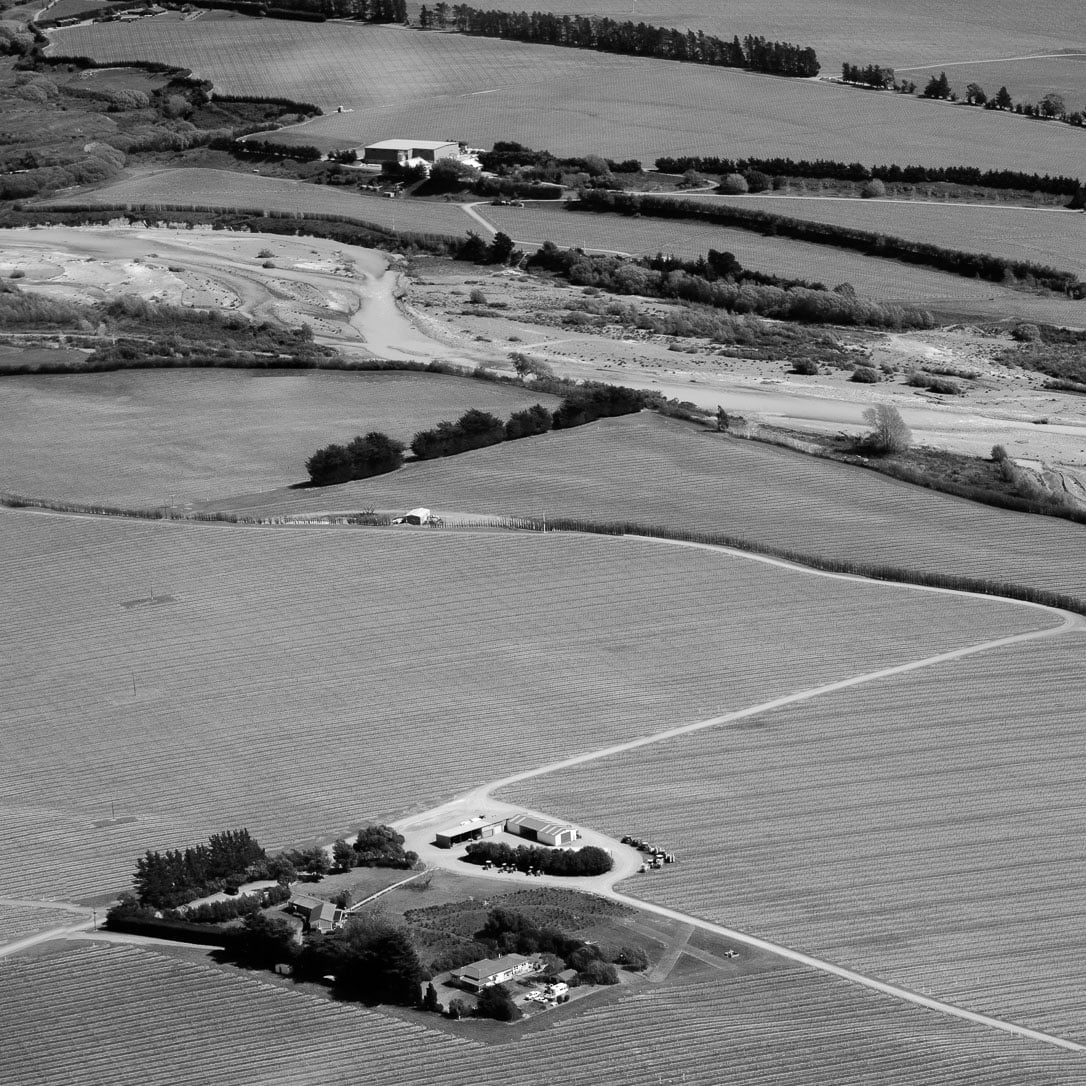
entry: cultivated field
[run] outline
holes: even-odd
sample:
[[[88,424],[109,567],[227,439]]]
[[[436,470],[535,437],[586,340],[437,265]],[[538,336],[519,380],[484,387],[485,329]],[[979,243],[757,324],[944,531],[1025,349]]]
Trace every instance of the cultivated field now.
[[[967,86],[975,82],[993,97],[1001,86],[1006,86],[1014,101],[1026,103],[1038,103],[1046,93],[1055,92],[1063,95],[1069,110],[1082,110],[1086,104],[1086,36],[1078,36],[1078,52],[1043,55],[1028,55],[1020,59],[1001,59],[1008,54],[996,54],[996,60],[939,62],[927,67],[898,68],[899,78],[908,78],[922,87],[931,77],[945,70],[951,86],[964,99]]]
[[[113,205],[158,205],[230,210],[263,210],[301,215],[306,213],[340,215],[382,227],[407,232],[431,233],[462,237],[471,229],[480,230],[458,205],[420,201],[405,202],[345,191],[341,189],[230,171],[188,168],[162,171],[116,182],[77,196],[60,197],[49,202],[51,206],[63,207],[67,203]]]
[[[552,407],[557,399],[491,383],[440,375],[246,370],[175,370],[0,378],[0,491],[107,505],[179,505],[248,492],[260,492],[306,479],[305,460],[319,447],[377,429],[407,443],[416,432],[475,407],[503,417],[540,401]]]
[[[676,868],[626,882],[621,889],[991,1015],[1086,1042],[1086,1018],[1080,996],[1086,980],[1086,909],[1075,867],[1086,811],[1080,788],[1086,749],[1080,723],[1086,688],[1082,665],[1086,634],[1082,631],[934,667],[836,694],[538,780],[500,794],[503,799],[569,815],[615,836],[632,831],[677,852]]]
[[[746,267],[782,276],[823,283],[829,288],[848,281],[865,297],[927,309],[940,314],[969,314],[978,319],[997,320],[1014,317],[1074,326],[1086,324],[1086,307],[1061,296],[1038,296],[1010,289],[999,284],[955,276],[930,269],[864,255],[856,252],[779,237],[767,237],[754,232],[683,220],[640,218],[570,211],[563,207],[539,203],[520,208],[486,206],[479,209],[486,218],[520,243],[552,241],[563,247],[579,247],[635,254],[666,253],[688,258],[703,255],[711,248],[732,252]],[[1086,220],[1068,217],[1067,226],[1076,227]],[[904,216],[919,205],[908,204]],[[968,247],[984,252],[982,244]]]
[[[678,985],[663,984],[633,995],[595,995],[579,1005],[574,1016],[526,1030],[480,1024],[439,1031],[432,1019],[410,1013],[395,1018],[214,968],[199,957],[164,956],[132,947],[74,946],[46,959],[0,962],[0,1010],[10,1031],[0,1062],[9,1086],[49,1086],[73,1076],[83,1086],[138,1080],[148,1086],[172,1086],[182,1064],[187,1085],[207,1086],[227,1081],[246,1086],[275,1082],[347,1081],[362,1067],[373,1086],[475,1086],[540,1086],[553,1080],[556,1067],[572,1086],[700,1086],[718,1086],[725,1067],[729,1081],[780,1086],[858,1086],[877,1080],[910,1086],[952,1083],[956,1086],[1069,1086],[1081,1076],[1081,1056],[927,1012],[799,969]]]
[[[269,847],[341,835],[366,820],[431,809],[438,801],[509,772],[885,666],[1053,622],[1045,612],[997,601],[960,599],[898,587],[829,579],[714,552],[604,537],[392,529],[262,529],[115,521],[7,511],[0,513],[3,554],[20,576],[7,587],[5,654],[5,723],[20,739],[5,764],[5,858],[0,896],[80,899],[123,889],[142,850],[191,844],[224,827],[246,826]],[[80,849],[65,848],[74,826],[80,827]]]
[[[1049,0],[1031,9],[1012,0],[995,0],[984,5],[982,19],[973,5],[963,4],[949,8],[938,0],[911,0],[907,5],[890,0],[871,0],[864,4],[862,18],[849,0],[825,0],[816,5],[801,5],[788,0],[770,0],[753,7],[734,5],[722,7],[707,0],[639,0],[634,6],[627,0],[549,0],[546,10],[561,13],[608,16],[617,20],[630,19],[656,25],[685,27],[728,38],[753,34],[815,47],[825,75],[839,75],[842,61],[890,65],[901,71],[912,65],[928,64],[948,70],[949,77],[958,81],[950,66],[968,60],[993,60],[989,70],[1009,75],[979,80],[994,91],[1002,82],[1015,90],[1019,73],[1046,73],[1046,64],[995,62],[993,58],[1055,53],[1077,48],[1086,53],[1086,35],[1077,19],[1080,10],[1075,0]],[[1068,64],[1054,71],[1063,79],[1044,88],[1070,94],[1075,87],[1086,100],[1086,72],[1067,71]],[[524,0],[493,0],[487,7],[514,11],[525,10]]]
[[[1006,206],[984,206],[875,199],[857,199],[754,196],[711,198],[714,200],[799,219],[835,224],[970,252],[985,253],[1060,268],[1086,278],[1086,219],[1076,212],[1056,209],[1035,210]]]
[[[56,53],[90,55],[101,60],[155,60],[184,65],[214,82],[219,93],[285,95],[333,110],[342,105],[355,112],[333,115],[304,126],[305,139],[326,135],[357,145],[403,133],[460,139],[481,147],[505,138],[567,154],[595,152],[617,159],[635,157],[649,162],[664,154],[740,154],[814,159],[847,156],[866,162],[968,163],[983,167],[1032,168],[1051,173],[1076,173],[1081,164],[1081,133],[1062,125],[1034,123],[892,94],[871,94],[818,81],[789,80],[725,69],[395,28],[245,19],[183,21],[165,16],[131,25],[101,24],[60,31],[53,38]]]
[[[282,494],[225,506],[270,510],[279,513],[366,507],[396,508],[409,499],[439,509],[531,516],[573,516],[600,521],[619,520],[716,532],[814,554],[1025,584],[1086,598],[1086,568],[1082,561],[1083,526],[1074,523],[1002,510],[905,484],[859,468],[813,458],[781,448],[701,432],[694,427],[645,413],[408,467],[394,475],[305,494]]]

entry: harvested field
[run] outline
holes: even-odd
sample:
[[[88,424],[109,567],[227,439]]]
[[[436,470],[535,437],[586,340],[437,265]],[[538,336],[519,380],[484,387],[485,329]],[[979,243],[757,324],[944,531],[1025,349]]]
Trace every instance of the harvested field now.
[[[714,552],[602,537],[396,529],[264,529],[117,521],[7,511],[0,513],[3,554],[20,576],[7,586],[5,655],[5,721],[22,738],[5,765],[3,895],[82,898],[124,888],[142,851],[192,844],[225,827],[247,826],[268,848],[336,838],[368,820],[422,811],[472,786],[571,753],[693,721],[868,670],[1052,623],[1047,613],[998,601],[962,599],[895,586],[838,581]],[[80,828],[80,849],[65,849],[74,826]]]
[[[0,964],[0,1009],[12,1035],[0,1059],[9,1086],[49,1086],[75,1071],[81,1086],[99,1086],[138,1079],[149,1086],[172,1086],[183,1059],[187,1085],[204,1086],[227,1081],[249,1086],[275,1081],[341,1081],[365,1066],[369,1084],[539,1086],[553,1078],[555,1066],[573,1086],[658,1086],[662,1082],[718,1086],[723,1065],[736,1082],[792,1086],[869,1085],[873,1069],[900,1086],[950,1082],[964,1086],[1070,1086],[1081,1073],[1081,1056],[932,1014],[819,975],[793,969],[679,986],[661,985],[633,994],[596,994],[578,1006],[576,1025],[562,1029],[559,1021],[512,1029],[479,1023],[439,1029],[434,1018],[409,1012],[396,1018],[211,967],[200,956],[168,957],[132,947],[78,946],[41,960],[17,959]]]
[[[416,432],[475,407],[506,418],[514,411],[541,402],[553,407],[557,398],[494,383],[440,375],[387,372],[356,373],[276,370],[164,370],[2,378],[0,387],[0,490],[61,500],[125,506],[182,505],[245,492],[263,491],[306,479],[305,460],[320,447],[377,429],[407,443]]]
[[[907,5],[888,0],[868,0],[859,19],[854,5],[847,0],[825,0],[816,5],[799,5],[790,0],[768,0],[756,6],[720,6],[706,0],[640,0],[634,10],[627,0],[550,0],[546,9],[560,14],[595,15],[698,30],[724,37],[758,35],[814,46],[819,57],[823,75],[839,75],[842,61],[888,65],[902,72],[910,65],[930,64],[956,78],[952,68],[969,58],[976,61],[1026,54],[1052,54],[1076,47],[1086,51],[1086,40],[1075,20],[1080,11],[1075,0],[1050,0],[1031,9],[1011,0],[995,0],[985,5],[982,20],[971,4],[949,8],[938,0],[911,0]],[[979,81],[995,90],[1002,81],[1012,87],[1009,76],[1033,64],[992,61],[985,65],[994,73],[1008,72],[1008,78],[997,75]],[[523,0],[494,0],[488,5],[498,10],[524,11]],[[1077,85],[1086,97],[1086,83],[1064,81],[1064,94]],[[1046,67],[1038,61],[1036,70],[1043,73]],[[1059,84],[1044,89],[1062,89]]]
[[[834,694],[573,770],[503,792],[502,799],[560,812],[614,835],[632,831],[677,852],[676,867],[622,884],[624,891],[723,923],[970,1009],[1078,1040],[1086,1041],[1086,1018],[1079,995],[1086,980],[1086,912],[1073,862],[1086,812],[1080,786],[1086,755],[1080,717],[1086,693],[1082,664],[1086,634],[1079,632],[957,661]]]
[[[60,197],[47,204],[61,208],[70,203],[105,205],[160,205],[165,209],[172,207],[194,207],[198,209],[247,210],[257,209],[298,215],[309,214],[339,215],[385,228],[411,232],[441,234],[460,237],[478,226],[455,204],[390,200],[329,187],[232,171],[187,168],[162,171],[116,182],[77,196]]]
[[[798,219],[834,224],[975,253],[985,253],[1069,270],[1086,279],[1086,224],[1076,212],[1050,209],[1038,210],[1007,206],[975,206],[959,203],[929,203],[901,200],[758,196],[712,197],[712,202],[723,202]]]
[[[1054,295],[1035,295],[1013,290],[998,284],[951,275],[936,270],[868,256],[853,251],[687,220],[640,218],[572,211],[563,207],[535,204],[522,208],[488,206],[480,209],[485,217],[520,243],[551,241],[563,247],[581,247],[641,255],[661,252],[687,258],[703,255],[711,248],[733,253],[744,266],[777,275],[822,283],[829,288],[848,281],[859,293],[873,299],[931,310],[939,314],[970,314],[992,320],[1016,317],[1066,325],[1086,324],[1086,306]],[[1065,225],[1077,226],[1083,219],[1067,220]],[[775,200],[769,210],[778,210]]]
[[[397,508],[410,496],[432,507],[522,516],[570,516],[600,521],[619,520],[721,533],[809,553],[1029,585],[1086,598],[1086,567],[1081,559],[1085,528],[1075,523],[997,509],[909,485],[857,467],[816,459],[782,448],[707,433],[691,425],[644,413],[436,461],[408,466],[395,476],[329,488],[316,495],[283,494],[223,505],[284,513],[364,507]]]
[[[1049,173],[1075,174],[1081,163],[1080,133],[1063,125],[1033,123],[976,110],[889,94],[870,94],[824,82],[784,79],[725,69],[395,28],[245,19],[180,21],[172,15],[127,25],[99,24],[60,31],[52,37],[56,53],[90,55],[105,61],[144,59],[184,65],[214,82],[219,93],[284,95],[334,109],[342,104],[356,112],[331,115],[303,126],[304,143],[325,136],[358,146],[397,132],[427,132],[488,146],[499,136],[563,154],[597,153],[617,159],[636,157],[650,163],[658,155],[724,153],[739,140],[749,157],[837,158],[845,146],[850,157],[866,162],[969,163],[987,168],[1019,168],[1026,161]],[[760,32],[774,36],[775,28],[763,24]],[[861,60],[886,60],[880,53]]]

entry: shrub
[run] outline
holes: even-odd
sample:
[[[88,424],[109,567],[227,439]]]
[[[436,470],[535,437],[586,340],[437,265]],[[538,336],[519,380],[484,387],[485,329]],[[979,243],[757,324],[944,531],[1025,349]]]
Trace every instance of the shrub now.
[[[886,188],[884,182],[877,178],[873,178],[863,183],[860,192],[862,198],[876,198],[886,196]]]
[[[488,301],[484,292],[478,288],[471,289],[469,296],[469,301],[475,305],[487,305]]]
[[[991,459],[997,463],[1001,463],[1009,458],[1006,448],[1002,444],[997,444],[992,447],[991,454]]]
[[[802,375],[818,375],[820,371],[817,362],[812,359],[798,359],[792,364],[791,373]]]
[[[479,995],[475,1012],[476,1016],[489,1018],[501,1021],[509,1022],[517,1020],[522,1016],[522,1012],[516,1006],[508,990],[501,983],[484,989]]]
[[[736,173],[729,173],[722,179],[718,188],[718,192],[728,195],[746,194],[749,190],[749,186],[747,180],[742,174]]]
[[[905,452],[911,444],[911,433],[897,409],[887,404],[878,404],[865,410],[864,419],[873,429],[857,443],[857,450],[880,455]]]
[[[850,376],[851,381],[859,383],[878,383],[881,379],[878,371],[871,367],[867,366],[857,366],[852,372]]]

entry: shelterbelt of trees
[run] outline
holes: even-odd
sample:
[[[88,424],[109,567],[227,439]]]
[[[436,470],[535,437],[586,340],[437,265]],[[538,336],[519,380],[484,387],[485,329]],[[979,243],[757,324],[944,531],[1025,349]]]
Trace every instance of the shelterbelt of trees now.
[[[1073,273],[1030,262],[1013,260],[988,254],[977,254],[843,226],[796,219],[764,211],[727,204],[711,204],[614,191],[586,190],[581,193],[579,199],[566,205],[572,210],[700,221],[852,250],[905,263],[927,266],[952,274],[1002,283],[1010,278],[1076,297],[1082,297],[1083,285]]]
[[[820,67],[814,48],[769,40],[760,36],[733,37],[730,41],[701,32],[687,31],[601,17],[537,12],[514,12],[476,9],[468,6],[438,3],[432,11],[424,5],[420,12],[420,26],[453,29],[463,33],[532,43],[588,49],[604,52],[737,68],[785,76],[810,77],[818,74]]]
[[[731,158],[715,156],[662,156],[655,160],[656,169],[665,173],[683,173],[691,169],[703,173],[722,175],[755,171],[774,177],[818,178],[860,182],[875,179],[888,183],[936,183],[943,182],[999,189],[1007,189],[1073,196],[1082,185],[1079,179],[1066,176],[1053,176],[1007,170],[986,170],[964,165],[938,167],[886,165],[865,166],[860,163],[848,163],[830,160],[793,160],[789,158]]]

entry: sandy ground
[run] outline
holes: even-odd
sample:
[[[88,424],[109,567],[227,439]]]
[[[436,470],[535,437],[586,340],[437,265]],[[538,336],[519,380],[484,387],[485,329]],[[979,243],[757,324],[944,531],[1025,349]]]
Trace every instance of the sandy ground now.
[[[849,382],[845,372],[831,369],[811,378],[790,374],[787,363],[724,357],[705,340],[676,341],[626,328],[587,332],[560,325],[561,314],[582,291],[506,270],[464,269],[448,263],[424,262],[418,275],[408,276],[401,258],[321,239],[122,225],[90,228],[34,228],[5,231],[0,246],[0,277],[22,272],[20,287],[88,302],[127,293],[180,305],[235,310],[255,319],[310,326],[317,340],[352,356],[408,360],[447,359],[462,365],[510,369],[515,350],[548,363],[557,374],[650,388],[710,410],[722,406],[755,422],[817,432],[856,432],[864,428],[863,412],[874,403],[891,403],[901,411],[919,443],[985,457],[1000,443],[1013,457],[1086,494],[1086,399],[1043,389],[1044,377],[1000,366],[993,356],[1011,342],[1003,335],[965,326],[895,335],[851,330],[838,332],[858,358],[904,370],[925,363],[976,375],[965,397],[942,397],[905,386],[901,376],[873,386]],[[489,304],[482,309],[469,303],[472,289],[482,290]]]

